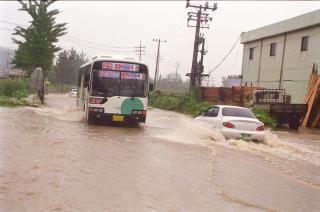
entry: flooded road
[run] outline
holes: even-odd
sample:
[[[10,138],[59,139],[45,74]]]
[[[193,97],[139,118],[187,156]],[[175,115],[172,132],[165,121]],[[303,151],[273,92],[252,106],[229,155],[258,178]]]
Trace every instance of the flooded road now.
[[[181,114],[153,109],[148,111],[147,123],[135,128],[89,125],[84,120],[84,115],[75,108],[75,100],[65,95],[50,94],[46,99],[47,105],[40,108],[0,108],[0,211],[320,211],[320,131],[302,130],[298,133],[289,131],[268,132],[268,139],[264,144],[260,144],[238,140],[225,140],[222,135],[207,126]]]

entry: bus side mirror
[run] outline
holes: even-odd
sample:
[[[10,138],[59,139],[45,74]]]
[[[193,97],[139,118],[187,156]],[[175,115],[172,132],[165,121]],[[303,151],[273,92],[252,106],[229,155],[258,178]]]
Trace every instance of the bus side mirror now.
[[[149,86],[149,91],[153,91],[153,87],[154,88],[152,83],[150,83]]]

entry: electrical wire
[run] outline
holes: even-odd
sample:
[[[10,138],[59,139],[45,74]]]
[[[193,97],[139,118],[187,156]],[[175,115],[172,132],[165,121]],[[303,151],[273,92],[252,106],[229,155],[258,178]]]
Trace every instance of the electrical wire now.
[[[0,28],[0,30],[9,31],[13,31],[15,30],[3,28]]]
[[[111,52],[130,53],[134,53],[134,49],[132,48],[131,52],[130,50],[112,50],[104,48],[94,47],[91,45],[91,46],[87,44],[80,43],[74,40],[68,39],[67,37],[67,42],[75,44],[81,46],[92,49],[102,51]]]
[[[165,35],[166,35],[172,30],[173,30],[182,23],[183,20],[185,20],[185,17],[184,17],[180,20],[179,21],[179,22],[172,27],[168,29],[170,30],[166,30],[168,31],[164,33],[160,36],[163,37]]]
[[[232,74],[237,60],[239,51],[240,49],[240,45],[238,45],[238,46],[235,57],[233,63],[231,70],[231,72]]]
[[[86,40],[78,38],[73,35],[64,35],[67,37],[71,37],[69,38],[73,39],[86,43],[93,45],[101,46],[104,47],[108,48],[125,49],[130,49],[133,47],[129,47],[115,46],[105,45],[101,44]],[[0,22],[12,25],[19,26],[27,27],[28,26],[12,22],[1,20],[0,21]],[[9,31],[8,29],[7,31]]]
[[[241,32],[240,36],[239,36],[234,44],[225,57],[208,73],[209,75],[219,67],[227,58],[235,47],[238,42],[240,39],[242,35],[242,34]]]
[[[166,36],[166,40],[167,40],[171,41],[179,38],[181,39],[181,36],[177,36],[182,33],[180,32],[184,32],[183,30],[186,28],[184,27],[186,26],[182,25],[178,28],[176,28],[178,29],[174,31],[170,34],[169,35],[171,36],[167,37]]]
[[[26,25],[19,24],[12,22],[11,22],[0,20],[0,22],[12,25],[20,26],[27,27]]]
[[[108,48],[124,49],[130,49],[134,47],[127,47],[117,46],[113,46],[105,45],[101,44],[86,40],[80,39],[72,35],[66,35],[66,37],[69,37],[76,40],[86,43],[93,45],[95,45]]]

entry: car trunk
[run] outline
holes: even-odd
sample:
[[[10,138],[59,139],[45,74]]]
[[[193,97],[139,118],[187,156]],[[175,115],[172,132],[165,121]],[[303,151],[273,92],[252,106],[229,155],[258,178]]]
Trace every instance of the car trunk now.
[[[224,122],[228,122],[234,125],[235,127],[234,129],[240,130],[251,131],[256,131],[257,127],[258,127],[264,124],[254,119],[248,118],[236,118],[230,117],[230,118],[225,117],[224,120]]]

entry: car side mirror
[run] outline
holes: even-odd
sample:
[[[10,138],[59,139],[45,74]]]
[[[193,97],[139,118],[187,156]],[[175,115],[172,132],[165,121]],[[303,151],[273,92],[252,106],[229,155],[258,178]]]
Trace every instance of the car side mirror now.
[[[152,83],[150,83],[149,86],[149,91],[153,91],[154,89],[154,87]]]

